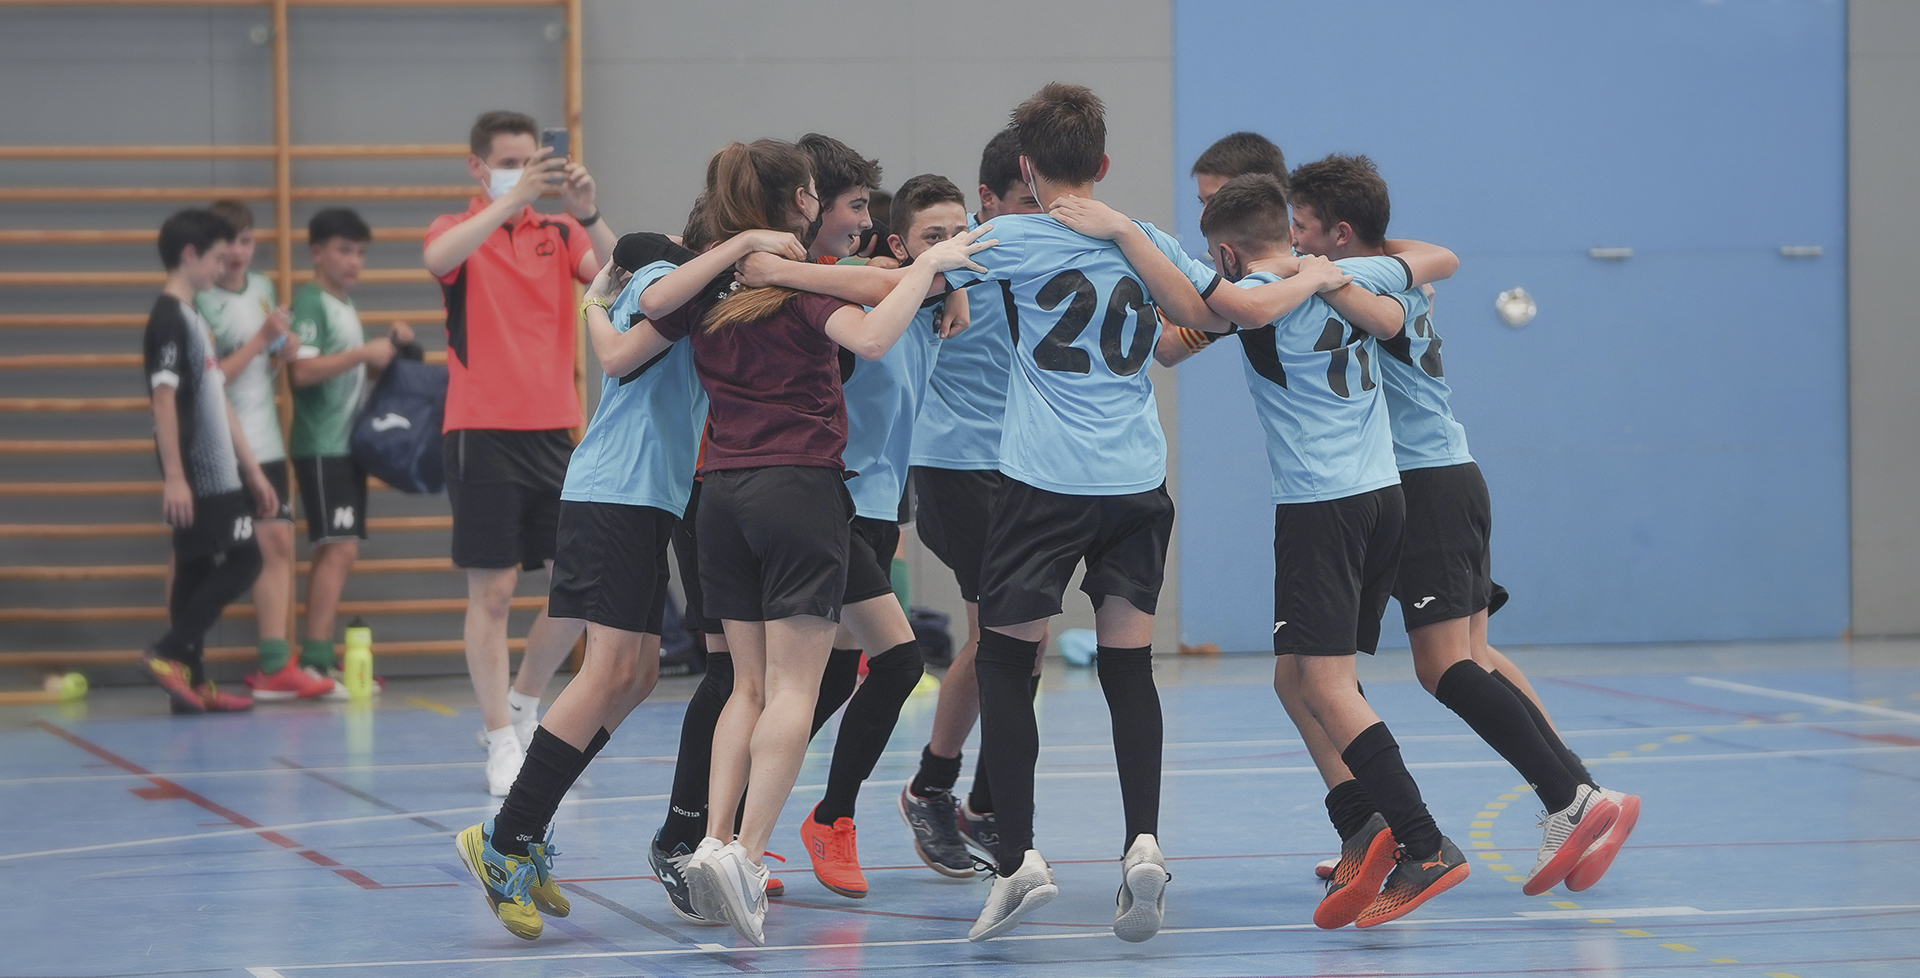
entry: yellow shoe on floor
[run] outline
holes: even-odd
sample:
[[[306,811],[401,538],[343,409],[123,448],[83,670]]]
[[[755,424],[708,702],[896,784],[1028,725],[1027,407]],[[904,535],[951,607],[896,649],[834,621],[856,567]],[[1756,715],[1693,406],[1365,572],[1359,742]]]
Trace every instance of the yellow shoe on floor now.
[[[490,845],[493,823],[490,818],[486,823],[465,828],[456,838],[456,847],[464,863],[480,884],[490,910],[509,932],[525,940],[533,940],[540,936],[543,926],[539,911],[530,897],[530,890],[536,871],[534,860],[500,853]]]
[[[560,854],[552,841],[553,831],[550,825],[546,838],[541,842],[529,843],[528,852],[535,869],[535,878],[529,889],[529,895],[540,913],[548,916],[565,917],[570,913],[570,902],[561,890],[552,875],[553,858]]]

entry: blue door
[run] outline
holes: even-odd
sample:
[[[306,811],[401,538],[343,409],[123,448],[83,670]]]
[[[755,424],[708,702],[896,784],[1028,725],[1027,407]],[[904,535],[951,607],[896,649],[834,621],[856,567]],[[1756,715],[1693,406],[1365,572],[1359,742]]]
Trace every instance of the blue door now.
[[[1183,241],[1199,254],[1198,206],[1186,168],[1214,138],[1245,128],[1279,142],[1292,166],[1338,151],[1372,156],[1393,191],[1392,235],[1427,239],[1455,249],[1463,268],[1439,289],[1435,312],[1458,414],[1494,500],[1494,574],[1515,596],[1491,625],[1496,642],[1552,643],[1833,637],[1848,626],[1845,256],[1845,8],[1838,2],[1711,3],[1646,0],[1571,3],[1391,0],[1334,4],[1177,0],[1175,7],[1176,198]],[[1182,619],[1184,638],[1237,650],[1269,648],[1272,513],[1262,448],[1233,343],[1219,345],[1179,368]],[[1517,330],[1496,318],[1494,296],[1517,286],[1535,296],[1539,318]],[[1631,249],[1631,258],[1592,258],[1593,249]],[[1389,608],[1387,634],[1401,642],[1398,608]]]

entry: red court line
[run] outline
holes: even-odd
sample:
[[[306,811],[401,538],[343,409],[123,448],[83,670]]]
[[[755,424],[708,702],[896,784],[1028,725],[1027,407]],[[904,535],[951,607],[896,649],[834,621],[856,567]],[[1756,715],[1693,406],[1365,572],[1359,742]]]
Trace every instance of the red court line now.
[[[1695,711],[1739,717],[1758,721],[1764,724],[1775,724],[1781,722],[1771,715],[1750,713],[1649,694],[1640,693],[1555,677],[1544,677],[1546,682],[1624,698],[1675,706]],[[1920,746],[1920,738],[1898,734],[1865,734],[1823,727],[1809,727],[1808,729],[1858,740],[1902,746]]]
[[[181,800],[190,802],[240,827],[261,830],[253,833],[271,843],[295,851],[299,855],[368,890],[455,886],[451,883],[419,884],[390,886],[379,883],[359,872],[345,867],[340,863],[279,833],[164,776],[156,774],[59,726],[42,720],[36,726],[126,772],[146,778],[150,785],[129,789],[133,794],[146,800]]]

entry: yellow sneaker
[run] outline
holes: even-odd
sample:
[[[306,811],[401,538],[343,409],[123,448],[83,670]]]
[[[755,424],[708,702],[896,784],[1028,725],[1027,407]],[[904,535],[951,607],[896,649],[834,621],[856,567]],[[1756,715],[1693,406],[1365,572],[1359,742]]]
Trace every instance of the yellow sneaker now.
[[[529,843],[528,852],[535,869],[534,881],[529,888],[529,894],[538,910],[546,916],[565,917],[570,913],[570,903],[552,876],[553,858],[560,854],[553,842],[553,830],[550,825],[546,837],[542,842]]]
[[[491,844],[493,823],[490,818],[486,823],[469,827],[456,836],[456,847],[464,863],[480,884],[489,909],[509,932],[525,940],[533,940],[540,936],[543,926],[539,911],[530,897],[530,889],[536,873],[535,860],[500,853]]]

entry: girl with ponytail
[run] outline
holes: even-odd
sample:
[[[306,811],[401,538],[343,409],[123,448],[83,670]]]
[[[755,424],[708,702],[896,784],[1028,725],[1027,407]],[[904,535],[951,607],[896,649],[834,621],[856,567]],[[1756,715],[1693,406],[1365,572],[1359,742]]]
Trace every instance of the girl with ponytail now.
[[[852,508],[842,458],[848,427],[838,358],[842,347],[869,361],[881,357],[903,333],[942,272],[974,265],[969,256],[994,243],[978,241],[985,227],[942,243],[922,255],[870,311],[836,298],[784,288],[741,289],[719,298],[706,286],[748,254],[761,251],[804,262],[800,239],[820,212],[807,155],[789,143],[765,139],[723,148],[708,165],[705,196],[708,221],[720,244],[646,288],[639,308],[667,341],[690,335],[697,374],[709,397],[708,442],[699,470],[703,483],[696,524],[704,613],[721,620],[734,665],[734,686],[714,732],[707,833],[684,870],[694,913],[731,924],[753,944],[764,944],[767,870],[760,863],[772,829],[797,777],[807,744],[820,680],[830,653],[845,588]],[[746,798],[738,837],[732,831],[743,790]]]

